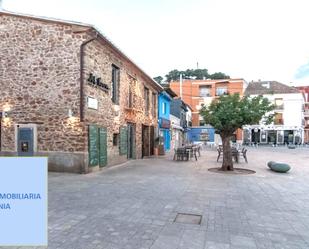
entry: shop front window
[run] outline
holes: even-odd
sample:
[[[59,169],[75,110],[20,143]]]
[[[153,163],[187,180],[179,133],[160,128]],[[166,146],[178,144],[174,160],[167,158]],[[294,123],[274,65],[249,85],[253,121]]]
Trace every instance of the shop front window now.
[[[267,143],[267,131],[261,131],[261,143]]]
[[[282,130],[278,130],[277,133],[277,143],[279,144],[283,144],[284,142],[284,132]]]

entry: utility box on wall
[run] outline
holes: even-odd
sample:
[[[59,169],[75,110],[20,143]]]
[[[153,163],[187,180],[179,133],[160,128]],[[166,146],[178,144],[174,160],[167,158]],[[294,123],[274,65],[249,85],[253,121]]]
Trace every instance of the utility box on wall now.
[[[27,127],[18,127],[17,130],[18,131],[17,140],[18,145],[17,146],[18,156],[33,156],[34,154],[34,135],[33,128]]]

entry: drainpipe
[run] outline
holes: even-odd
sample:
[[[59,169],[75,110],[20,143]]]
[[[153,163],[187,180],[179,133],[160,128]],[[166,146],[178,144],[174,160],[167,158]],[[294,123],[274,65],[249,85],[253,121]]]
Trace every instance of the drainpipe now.
[[[97,31],[95,37],[93,37],[83,42],[80,47],[80,122],[83,122],[84,120],[84,73],[84,49],[87,44],[97,39],[98,38],[98,34]]]

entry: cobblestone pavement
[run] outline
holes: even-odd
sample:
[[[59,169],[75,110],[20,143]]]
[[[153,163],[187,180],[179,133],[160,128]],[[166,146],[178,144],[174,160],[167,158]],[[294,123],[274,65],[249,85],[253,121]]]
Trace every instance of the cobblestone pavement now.
[[[292,150],[285,148],[250,148],[247,154],[250,163],[246,164],[243,159],[236,166],[255,170],[257,173],[253,175],[227,175],[209,172],[207,168],[221,166],[216,161],[217,151],[204,151],[198,161],[180,162],[173,162],[170,155],[164,158],[131,161],[119,167],[114,167],[95,173],[84,175],[53,173],[49,174],[49,248],[76,249],[233,249],[269,248],[273,249],[286,248],[309,248],[309,148],[299,148]],[[186,213],[202,215],[201,225],[178,223],[173,222],[177,213]],[[293,167],[288,174],[273,173],[267,168],[266,163],[271,160],[287,162]]]

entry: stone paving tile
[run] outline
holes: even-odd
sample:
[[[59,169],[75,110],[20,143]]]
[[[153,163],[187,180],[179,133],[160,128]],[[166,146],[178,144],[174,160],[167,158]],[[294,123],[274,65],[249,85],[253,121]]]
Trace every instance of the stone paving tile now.
[[[179,244],[178,249],[189,249],[187,248],[194,249],[204,249],[205,241],[205,233],[202,231],[190,230],[186,230],[184,231]]]
[[[231,247],[231,245],[230,244],[222,243],[219,242],[207,241],[205,245],[204,249],[230,249]]]
[[[172,161],[170,155],[156,159],[148,159],[131,161],[120,167],[108,168],[96,173],[85,175],[54,173],[49,174],[49,248],[54,249],[169,249],[210,249],[255,248],[262,249],[293,248],[304,249],[309,248],[309,194],[309,171],[308,162],[309,148],[298,148],[292,151],[285,148],[249,148],[248,153],[249,164],[242,162],[235,166],[256,170],[256,175],[226,175],[209,172],[207,168],[219,166],[216,160],[216,151],[207,150],[202,152],[202,156],[198,161],[180,162]],[[189,213],[202,215],[202,221],[200,225],[173,223],[177,213]],[[292,166],[292,170],[287,174],[274,173],[267,168],[266,163],[271,160],[287,162]]]

